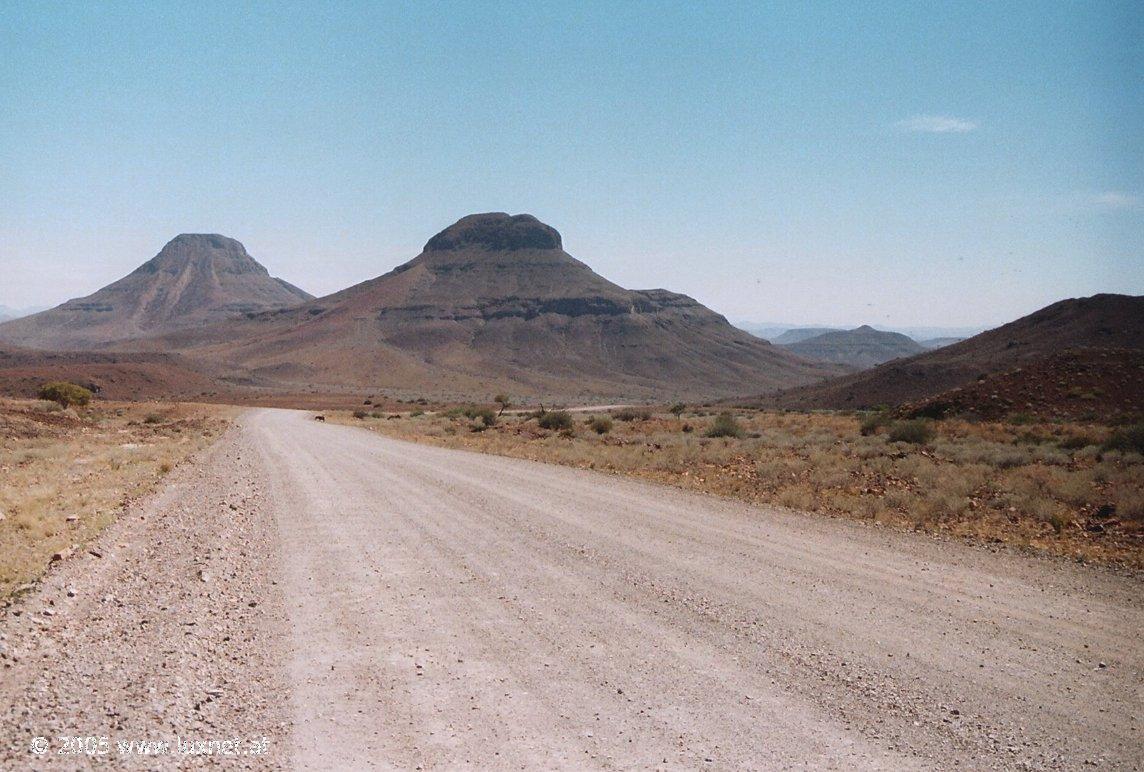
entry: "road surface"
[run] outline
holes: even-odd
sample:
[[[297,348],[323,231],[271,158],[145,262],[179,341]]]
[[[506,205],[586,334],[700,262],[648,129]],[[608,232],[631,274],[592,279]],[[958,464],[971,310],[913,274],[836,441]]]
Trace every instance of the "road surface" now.
[[[795,513],[768,510],[598,473],[394,441],[357,428],[315,422],[304,413],[259,409],[189,469],[180,469],[139,520],[130,514],[104,538],[109,554],[61,567],[0,622],[17,657],[0,688],[10,760],[28,760],[28,737],[59,732],[268,736],[272,753],[244,759],[250,765],[308,769],[583,768],[1014,768],[1137,767],[1143,764],[1144,614],[1140,580],[1058,560],[1042,560]],[[121,606],[78,602],[64,591],[79,582],[81,599],[114,594]],[[30,623],[51,600],[55,610],[46,626]],[[214,620],[188,635],[186,620]],[[140,627],[140,604],[155,618]]]

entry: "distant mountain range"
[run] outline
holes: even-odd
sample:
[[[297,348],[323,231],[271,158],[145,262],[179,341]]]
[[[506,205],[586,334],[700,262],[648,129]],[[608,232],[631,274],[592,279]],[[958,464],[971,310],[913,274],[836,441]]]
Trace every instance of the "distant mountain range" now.
[[[792,330],[779,337],[777,344],[790,335],[796,339],[792,342],[784,345],[787,350],[809,359],[846,365],[860,369],[867,369],[891,360],[911,356],[926,350],[924,346],[900,333],[880,331],[868,326],[862,326],[853,330],[829,331],[807,337],[802,337],[803,330]]]
[[[224,374],[231,383],[293,389],[381,389],[459,399],[496,392],[578,399],[703,398],[806,384],[847,371],[835,364],[809,361],[731,326],[726,319],[687,296],[661,289],[627,290],[605,279],[563,251],[560,233],[531,216],[491,213],[468,216],[429,239],[420,255],[382,276],[318,300],[269,275],[235,240],[213,235],[181,235],[129,277],[84,298],[28,318],[0,324],[0,340],[25,347],[177,352],[207,372]]]
[[[136,398],[165,395],[191,396],[255,387],[285,393],[358,393],[384,390],[394,396],[425,396],[438,400],[484,399],[498,392],[544,401],[647,400],[701,400],[756,394],[755,403],[787,408],[864,408],[895,404],[924,415],[948,410],[987,417],[1018,408],[1017,402],[1060,415],[1114,414],[1128,416],[1144,377],[1137,366],[1144,346],[1144,298],[1110,295],[1062,301],[1009,324],[956,342],[931,335],[922,344],[904,334],[865,326],[850,330],[794,327],[774,336],[780,346],[746,333],[690,297],[662,289],[629,290],[610,282],[564,251],[559,232],[531,216],[489,213],[466,216],[428,240],[420,255],[381,276],[318,299],[267,272],[236,240],[213,234],[182,234],[131,274],[86,297],[0,325],[0,389],[27,393],[46,377],[75,379],[103,392]],[[1060,403],[1075,392],[1087,401],[1080,409]]]
[[[782,323],[778,322],[762,322],[736,321],[736,326],[752,334],[777,344],[792,343],[827,332],[842,331],[851,328],[835,325]],[[882,325],[872,324],[874,330],[900,333],[921,343],[930,340],[962,340],[984,331],[985,327],[952,327],[918,326],[887,327]]]
[[[1030,373],[1063,372],[1053,383],[1053,389],[1074,390],[1088,402],[1088,412],[1099,416],[1103,395],[1090,389],[1091,382],[1105,380],[1121,401],[1125,400],[1121,382],[1144,384],[1144,372],[1126,364],[1125,356],[1119,352],[1144,350],[1144,297],[1106,294],[1061,301],[1020,319],[946,347],[886,363],[869,370],[759,397],[754,403],[794,409],[860,409],[942,399],[962,405],[961,411],[968,410],[964,401],[953,397],[975,383],[989,383],[998,374],[1008,373],[1007,394],[1023,394]],[[986,386],[976,390],[982,399],[996,399],[1009,413],[1035,409],[1038,401],[1030,388],[1024,404],[1002,402],[1008,398]],[[1049,360],[1069,352],[1077,354],[1070,359],[1056,359],[1069,365],[1048,365]],[[1106,364],[1108,378],[1098,375]],[[983,406],[977,414],[991,414]]]
[[[45,309],[47,307],[31,307],[19,308],[2,305],[0,305],[0,322],[16,319],[36,313]]]

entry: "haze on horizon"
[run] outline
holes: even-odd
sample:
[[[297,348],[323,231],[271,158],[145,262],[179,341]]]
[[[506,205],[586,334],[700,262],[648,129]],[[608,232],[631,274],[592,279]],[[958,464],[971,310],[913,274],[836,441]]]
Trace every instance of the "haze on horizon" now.
[[[429,237],[471,211],[529,212],[560,230],[567,251],[621,286],[681,291],[734,320],[846,326],[994,326],[1063,298],[1106,292],[1144,294],[1144,61],[1139,45],[1144,15],[1130,1],[1083,6],[848,6],[581,4],[539,8],[529,4],[340,5],[4,5],[0,11],[0,305],[49,306],[88,293],[127,274],[180,232],[217,232],[237,238],[273,273],[319,296],[376,276],[415,256]]]

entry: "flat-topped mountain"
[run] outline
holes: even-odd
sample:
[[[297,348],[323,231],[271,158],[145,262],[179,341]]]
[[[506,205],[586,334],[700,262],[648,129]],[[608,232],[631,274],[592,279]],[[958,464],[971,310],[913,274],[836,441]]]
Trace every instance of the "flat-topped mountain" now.
[[[731,326],[725,318],[688,297],[664,290],[627,290],[607,280],[563,251],[559,232],[531,216],[493,213],[467,216],[430,239],[419,256],[377,278],[295,308],[232,321],[204,330],[185,331],[156,343],[177,347],[269,384],[371,387],[456,395],[503,391],[522,395],[669,397],[725,395],[805,383],[841,372],[833,365],[809,362]]]
[[[249,255],[239,241],[215,234],[182,234],[173,239],[156,255],[127,276],[86,297],[70,300],[52,309],[0,324],[0,340],[24,346],[54,350],[91,348],[190,327],[214,323],[233,316],[283,308],[309,300],[312,296],[284,281],[270,276],[267,270]]]
[[[1144,296],[1101,294],[1086,298],[1062,300],[1022,318],[954,344],[901,360],[889,362],[866,371],[764,397],[762,403],[791,408],[868,408],[881,405],[895,405],[923,400],[996,374],[1028,366],[1065,351],[1144,350]]]
[[[864,325],[852,330],[831,331],[786,345],[787,350],[809,359],[848,365],[861,369],[867,369],[891,360],[914,355],[927,349],[907,336],[900,333],[880,331]]]

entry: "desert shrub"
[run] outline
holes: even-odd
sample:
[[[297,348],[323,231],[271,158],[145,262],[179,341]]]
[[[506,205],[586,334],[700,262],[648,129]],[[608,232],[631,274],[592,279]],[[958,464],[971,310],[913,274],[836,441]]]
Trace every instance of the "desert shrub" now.
[[[40,389],[38,395],[40,399],[54,402],[66,408],[73,405],[84,406],[88,404],[92,397],[92,391],[73,383],[61,381],[45,383]]]
[[[418,417],[424,415],[424,411],[420,409],[414,409],[410,414],[411,417]]]
[[[497,421],[497,413],[489,408],[481,408],[473,411],[472,418],[478,420],[483,428],[488,428],[494,426]]]
[[[720,437],[741,438],[744,433],[742,428],[734,416],[729,412],[723,412],[718,415],[704,436],[711,437]]]
[[[1115,430],[1101,448],[1106,451],[1113,450],[1122,452],[1131,452],[1144,454],[1144,424],[1137,424],[1125,428]]]
[[[588,422],[588,426],[596,433],[601,435],[606,434],[611,431],[613,427],[613,423],[611,419],[607,417],[593,417]]]
[[[913,444],[925,444],[934,438],[934,432],[932,426],[925,419],[914,419],[905,421],[898,421],[891,424],[888,431],[888,440],[894,442],[903,442]]]
[[[859,426],[860,433],[864,436],[869,436],[878,433],[879,430],[888,425],[890,421],[889,413],[882,411],[864,414],[860,419]]]
[[[669,412],[675,416],[679,416],[685,411],[687,406],[683,403],[675,403],[669,407]]]
[[[1033,415],[1025,412],[1016,412],[1009,415],[1007,419],[1007,422],[1013,425],[1028,425],[1034,423],[1036,419]]]
[[[368,417],[368,413],[364,410],[358,409],[354,410],[352,414],[353,418],[360,420],[363,420]]]
[[[573,419],[570,413],[564,410],[556,410],[554,411],[546,411],[537,417],[538,425],[542,428],[552,430],[571,430],[573,426]]]
[[[623,408],[611,413],[615,419],[626,422],[630,422],[638,420],[645,420],[651,417],[651,412],[645,408]]]
[[[503,412],[511,406],[510,398],[507,395],[503,394],[498,394],[494,397],[494,401],[499,407],[498,414]]]
[[[162,423],[163,419],[160,415],[152,413],[145,416],[143,420],[143,424],[157,424]]]
[[[1085,448],[1089,446],[1094,446],[1098,444],[1096,440],[1086,435],[1072,435],[1058,442],[1058,447],[1063,450],[1077,450]]]
[[[681,427],[681,431],[685,433],[690,433],[694,431],[694,429],[691,424],[686,423]]]

